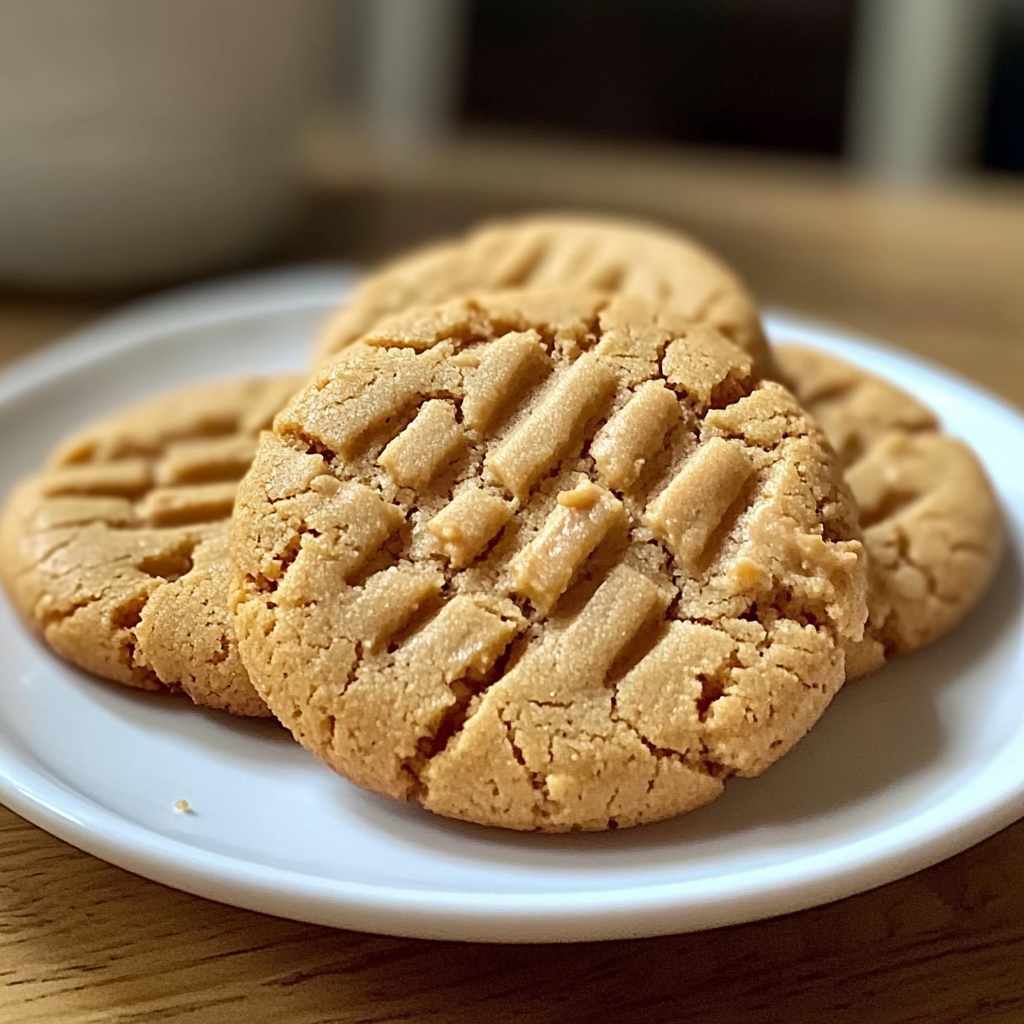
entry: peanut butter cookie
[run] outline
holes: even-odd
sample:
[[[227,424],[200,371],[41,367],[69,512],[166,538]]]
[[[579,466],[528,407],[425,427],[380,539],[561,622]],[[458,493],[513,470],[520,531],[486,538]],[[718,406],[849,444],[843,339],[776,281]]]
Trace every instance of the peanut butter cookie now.
[[[562,215],[535,216],[483,225],[462,238],[431,246],[391,262],[372,275],[324,328],[315,359],[324,365],[382,318],[413,306],[442,302],[469,292],[514,288],[566,286],[637,296],[664,305],[691,321],[710,324],[752,356],[757,373],[769,376],[770,357],[755,303],[739,278],[718,259],[686,235],[640,222],[607,217]]]
[[[12,599],[26,620],[61,657],[88,671],[123,684],[149,690],[184,690],[196,703],[244,715],[270,714],[247,680],[227,616],[227,528],[238,480],[250,465],[258,435],[301,382],[299,377],[199,385],[148,401],[87,428],[58,449],[41,472],[24,483],[12,494],[0,525],[0,571]]]
[[[860,508],[865,545],[869,556],[869,618],[863,641],[848,648],[848,674],[851,679],[880,667],[887,658],[909,653],[931,643],[955,627],[983,594],[997,568],[1004,541],[1002,518],[994,491],[977,457],[963,442],[942,434],[935,413],[901,389],[831,354],[792,345],[780,345],[774,350],[781,374],[806,409],[816,416],[842,460],[848,484]]]
[[[243,661],[258,692],[303,745],[360,786],[455,818],[524,830],[608,829],[663,819],[716,798],[729,775],[756,776],[789,750],[817,720],[845,679],[843,644],[860,639],[866,614],[865,564],[854,511],[825,437],[782,386],[755,378],[750,356],[714,330],[636,299],[563,289],[482,295],[412,311],[380,324],[294,398],[265,435],[240,491],[232,528],[233,614]]]

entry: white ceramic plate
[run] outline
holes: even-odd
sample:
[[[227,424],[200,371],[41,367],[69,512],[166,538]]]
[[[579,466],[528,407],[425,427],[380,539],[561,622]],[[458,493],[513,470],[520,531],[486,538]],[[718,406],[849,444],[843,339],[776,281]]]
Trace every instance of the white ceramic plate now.
[[[969,441],[984,460],[1003,500],[1013,540],[993,590],[961,628],[936,645],[842,691],[817,728],[785,759],[758,780],[734,780],[717,804],[675,821],[604,835],[526,836],[452,822],[362,793],[309,757],[277,726],[200,711],[182,700],[130,692],[70,669],[33,640],[0,597],[0,800],[35,823],[86,851],[158,881],[232,904],[313,922],[402,935],[489,941],[583,940],[653,935],[725,925],[809,907],[894,880],[967,848],[1024,814],[1024,605],[1020,554],[1024,525],[1024,418],[996,398],[922,361],[778,315],[768,319],[770,334],[822,346],[896,381],[941,412],[947,429]],[[302,366],[317,324],[352,284],[350,274],[301,270],[189,291],[137,307],[0,376],[0,494],[74,425],[152,392],[195,379]],[[185,798],[195,813],[173,810]]]

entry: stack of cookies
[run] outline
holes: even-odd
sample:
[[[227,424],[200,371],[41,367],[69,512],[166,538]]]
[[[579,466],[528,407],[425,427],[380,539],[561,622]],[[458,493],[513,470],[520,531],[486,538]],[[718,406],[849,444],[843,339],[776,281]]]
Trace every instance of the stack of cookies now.
[[[983,593],[998,561],[1002,536],[998,505],[979,461],[962,443],[943,434],[932,411],[891,385],[823,352],[766,344],[754,301],[734,273],[687,238],[651,227],[596,218],[539,217],[491,226],[396,261],[370,278],[324,328],[311,376],[195,387],[120,413],[75,435],[10,496],[0,529],[0,572],[17,609],[58,655],[90,672],[131,687],[184,694],[197,704],[240,715],[274,716],[312,753],[359,786],[451,817],[526,831],[604,830],[664,819],[715,800],[731,776],[756,776],[789,751],[820,717],[843,684],[951,630]]]

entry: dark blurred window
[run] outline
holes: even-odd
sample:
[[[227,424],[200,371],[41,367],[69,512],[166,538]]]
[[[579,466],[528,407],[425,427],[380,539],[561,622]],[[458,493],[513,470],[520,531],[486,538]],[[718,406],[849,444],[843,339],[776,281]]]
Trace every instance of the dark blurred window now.
[[[1002,4],[997,20],[994,40],[991,79],[981,158],[984,166],[994,169],[1024,172],[1024,4]]]
[[[468,121],[568,130],[603,136],[743,146],[813,154],[840,154],[856,0],[609,0],[474,0],[463,112]]]

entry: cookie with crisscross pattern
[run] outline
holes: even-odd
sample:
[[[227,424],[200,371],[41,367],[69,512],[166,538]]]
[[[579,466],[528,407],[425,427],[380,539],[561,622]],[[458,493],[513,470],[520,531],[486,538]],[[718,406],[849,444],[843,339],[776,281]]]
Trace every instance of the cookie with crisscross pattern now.
[[[519,829],[604,829],[656,820],[700,806],[718,795],[728,775],[757,775],[793,746],[821,715],[844,679],[843,643],[860,637],[866,613],[864,561],[856,521],[831,448],[788,391],[753,376],[750,356],[719,334],[637,299],[557,290],[496,294],[418,310],[379,325],[301,392],[276,419],[241,487],[232,530],[234,620],[245,665],[261,697],[305,746],[361,786],[458,818]]]
[[[149,690],[184,690],[196,703],[246,715],[268,715],[242,667],[227,614],[227,524],[239,479],[251,464],[258,435],[301,382],[299,377],[203,384],[155,398],[84,429],[59,448],[39,473],[21,484],[10,498],[0,527],[0,573],[22,616],[59,655],[84,669],[123,684]]]

